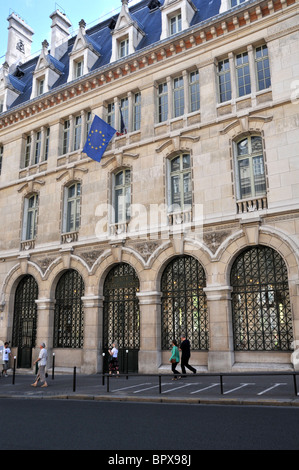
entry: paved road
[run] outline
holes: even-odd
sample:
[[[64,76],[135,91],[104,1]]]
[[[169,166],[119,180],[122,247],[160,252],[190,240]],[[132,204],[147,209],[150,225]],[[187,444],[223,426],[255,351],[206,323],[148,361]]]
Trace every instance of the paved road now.
[[[0,397],[51,398],[68,398],[113,399],[130,399],[136,401],[140,400],[155,401],[184,401],[190,403],[220,402],[253,403],[270,404],[299,405],[299,399],[294,386],[294,377],[290,375],[273,375],[269,376],[259,375],[233,376],[224,376],[222,387],[218,376],[210,376],[206,374],[199,375],[189,375],[185,378],[172,382],[172,376],[166,375],[162,377],[160,385],[157,376],[140,375],[127,378],[126,376],[116,377],[111,377],[108,382],[106,377],[104,386],[100,375],[76,376],[75,389],[72,375],[56,375],[53,381],[50,375],[48,380],[49,388],[33,388],[29,385],[33,382],[33,377],[29,375],[16,375],[13,385],[12,376],[0,379]]]
[[[265,450],[299,449],[298,425],[299,421],[299,407],[232,406],[175,404],[62,400],[1,399],[0,404],[1,421],[0,436],[2,451],[27,449],[28,450],[56,449],[69,450],[73,449],[106,450],[102,457],[106,458],[124,455],[120,451],[129,450],[129,455],[136,455],[139,450],[148,451],[149,461],[152,455],[164,453],[175,454],[179,452],[190,455],[195,463],[198,456],[194,450],[238,450]]]

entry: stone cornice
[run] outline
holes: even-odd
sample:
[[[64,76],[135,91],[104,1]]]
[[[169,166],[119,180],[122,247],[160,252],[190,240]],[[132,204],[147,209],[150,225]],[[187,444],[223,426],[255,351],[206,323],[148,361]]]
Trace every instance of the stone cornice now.
[[[230,34],[276,13],[298,2],[298,0],[265,0],[242,4],[241,8],[231,10],[185,31],[175,38],[169,38],[129,56],[127,61],[123,60],[108,64],[68,84],[63,85],[39,98],[31,100],[18,107],[4,113],[0,119],[0,130],[38,114],[45,110],[52,108],[119,79],[180,54],[192,48],[205,44],[214,39],[222,38]]]

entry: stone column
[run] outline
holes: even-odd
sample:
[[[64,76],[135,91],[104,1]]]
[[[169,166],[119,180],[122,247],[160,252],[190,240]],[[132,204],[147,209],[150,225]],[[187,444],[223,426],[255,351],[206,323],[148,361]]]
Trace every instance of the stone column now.
[[[33,354],[32,362],[38,357],[39,351],[39,347],[41,343],[45,343],[48,354],[48,362],[47,366],[52,367],[53,344],[54,334],[54,319],[55,301],[48,299],[39,299],[35,301],[37,305],[37,327],[36,344],[36,348]]]
[[[208,366],[209,372],[230,372],[234,361],[233,340],[230,303],[231,295],[231,287],[227,286],[209,286],[204,289],[206,294],[208,303],[210,320],[209,327],[210,345],[208,357]]]
[[[157,369],[161,364],[162,359],[161,358],[161,293],[156,291],[149,292],[140,292],[136,294],[139,300],[140,314],[140,340],[139,363],[139,373],[157,373]]]
[[[102,348],[103,326],[103,296],[89,295],[82,298],[84,309],[84,344],[83,348],[81,372],[85,374],[97,373],[102,371]]]

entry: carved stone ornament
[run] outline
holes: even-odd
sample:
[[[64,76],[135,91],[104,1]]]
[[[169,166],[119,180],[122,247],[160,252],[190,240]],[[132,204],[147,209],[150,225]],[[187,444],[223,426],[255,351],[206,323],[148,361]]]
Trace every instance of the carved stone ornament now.
[[[215,254],[217,250],[222,243],[231,233],[230,231],[216,231],[208,233],[207,233],[203,235],[203,238],[205,243],[211,251],[214,255]]]

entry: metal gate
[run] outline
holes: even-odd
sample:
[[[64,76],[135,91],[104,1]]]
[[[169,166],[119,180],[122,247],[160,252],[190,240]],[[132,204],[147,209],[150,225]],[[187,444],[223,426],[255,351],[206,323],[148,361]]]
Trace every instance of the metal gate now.
[[[139,303],[136,294],[139,290],[139,281],[135,271],[129,264],[121,263],[111,269],[106,278],[104,285],[104,321],[103,330],[104,334],[103,341],[103,351],[105,354],[104,371],[108,371],[108,349],[112,347],[112,343],[117,343],[119,353],[118,355],[120,372],[138,372],[138,353],[140,346],[140,322]]]
[[[232,297],[232,314],[235,350],[252,351],[288,351],[292,350],[293,334],[292,316],[289,293],[287,268],[280,254],[271,248],[264,246],[258,246],[246,249],[237,257],[232,267],[231,275]]]
[[[31,368],[32,362],[32,350],[35,346],[36,338],[37,312],[37,307],[35,301],[38,297],[38,286],[33,276],[27,275],[20,281],[16,290],[15,298],[14,313],[13,327],[12,346],[18,348],[17,361],[17,368]]]

